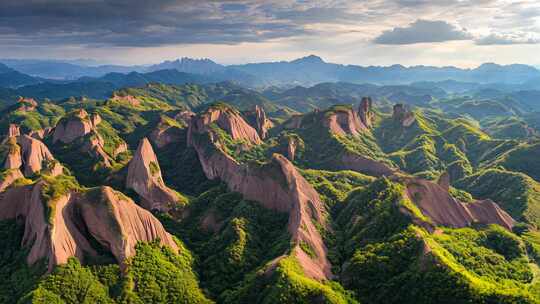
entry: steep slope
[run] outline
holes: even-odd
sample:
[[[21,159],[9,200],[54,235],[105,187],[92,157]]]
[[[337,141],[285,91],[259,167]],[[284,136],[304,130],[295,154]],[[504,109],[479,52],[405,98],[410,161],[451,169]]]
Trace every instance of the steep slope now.
[[[293,252],[307,276],[321,280],[332,278],[329,262],[326,257],[326,248],[314,223],[326,228],[325,219],[325,209],[317,193],[297,171],[295,167],[283,156],[274,153],[269,163],[258,166],[239,163],[221,148],[221,144],[214,135],[215,130],[209,126],[217,120],[230,135],[251,144],[259,143],[258,134],[254,140],[253,133],[245,130],[249,130],[247,123],[233,111],[225,111],[219,108],[211,108],[191,121],[189,135],[189,143],[196,149],[204,171],[209,179],[219,179],[226,183],[231,190],[241,193],[246,199],[258,201],[267,208],[289,213],[288,229],[293,241]],[[308,245],[314,253],[312,257],[301,248],[302,242]]]
[[[129,164],[126,181],[126,188],[132,189],[138,194],[141,199],[141,203],[144,208],[148,210],[152,210],[167,211],[186,204],[186,199],[175,191],[167,187],[164,182],[161,174],[161,170],[156,156],[150,143],[147,138],[143,138],[140,143]]]
[[[370,109],[366,109],[367,99],[363,108],[356,111],[350,106],[335,106],[323,111],[316,111],[300,116],[294,116],[281,126],[284,132],[280,135],[288,138],[297,137],[302,139],[304,147],[302,158],[295,158],[295,162],[304,167],[330,170],[354,170],[363,173],[376,176],[385,175],[391,175],[395,170],[394,165],[386,159],[384,154],[377,145],[370,130],[362,121],[360,117],[364,118],[368,124],[371,124]]]
[[[30,248],[27,261],[30,265],[42,259],[48,260],[48,269],[52,270],[55,265],[66,263],[69,257],[75,257],[84,262],[88,257],[98,257],[98,249],[110,252],[118,263],[122,263],[135,254],[135,246],[139,240],[147,242],[157,240],[177,251],[177,245],[159,222],[148,212],[139,207],[130,199],[109,187],[86,189],[80,188],[72,177],[62,175],[55,177],[45,176],[35,184],[10,188],[0,195],[0,220],[22,217],[25,222],[25,231],[22,245]],[[93,240],[97,241],[98,245],[92,244]]]
[[[533,267],[529,267],[527,256],[522,239],[510,232],[495,225],[475,229],[467,228],[456,229],[440,227],[431,234],[422,228],[419,221],[425,215],[422,210],[416,208],[404,193],[408,191],[405,186],[386,179],[380,179],[364,189],[352,192],[335,219],[340,228],[337,234],[338,244],[332,250],[341,271],[340,281],[347,288],[354,291],[360,301],[372,303],[430,303],[435,299],[442,303],[482,303],[492,301],[503,303],[515,302],[534,303],[539,300],[534,292]],[[500,275],[504,276],[505,280],[500,280]],[[500,243],[507,244],[499,248]]]
[[[129,153],[127,143],[122,139],[114,128],[97,113],[89,114],[83,109],[79,109],[70,112],[60,120],[52,132],[52,136],[48,138],[52,150],[59,160],[72,170],[78,179],[83,183],[87,185],[98,185],[111,175],[114,172],[120,169],[123,164],[127,163]],[[81,159],[81,153],[86,156]],[[87,174],[91,172],[94,174]]]

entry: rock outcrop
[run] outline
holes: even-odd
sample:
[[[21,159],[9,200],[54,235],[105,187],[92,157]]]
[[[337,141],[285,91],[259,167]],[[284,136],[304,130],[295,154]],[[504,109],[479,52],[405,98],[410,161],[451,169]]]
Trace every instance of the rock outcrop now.
[[[371,128],[373,125],[374,114],[372,111],[372,101],[371,97],[363,97],[360,103],[358,111],[358,114],[361,121],[367,128]]]
[[[114,94],[111,98],[112,101],[123,102],[125,102],[133,106],[139,106],[141,103],[141,101],[135,97],[131,95],[126,95],[122,96],[120,95]]]
[[[38,173],[44,169],[59,165],[45,144],[38,140],[27,135],[24,135],[16,137],[16,144],[10,148],[10,152],[6,161],[5,167],[9,169],[17,169],[22,167],[25,176],[29,176]],[[57,172],[57,168],[53,171]]]
[[[404,127],[408,127],[412,125],[416,120],[414,113],[407,108],[404,104],[399,103],[394,105],[393,110],[393,119],[397,121]]]
[[[137,150],[134,155],[129,164],[126,182],[126,188],[134,190],[141,198],[141,205],[148,210],[154,210],[167,211],[179,204],[180,200],[179,194],[165,185],[162,176],[157,158],[148,139],[143,138],[140,143]]]
[[[338,135],[357,135],[365,131],[367,127],[360,119],[357,113],[351,108],[347,107],[339,108],[334,108],[329,111],[321,112],[322,115],[324,115],[323,125],[329,129],[333,134]]]
[[[299,147],[303,145],[303,144],[299,138],[293,136],[289,136],[287,139],[287,157],[290,161],[294,161],[295,160],[296,152]]]
[[[196,150],[204,172],[209,179],[218,179],[226,183],[231,191],[235,191],[241,193],[245,199],[257,201],[267,208],[289,213],[288,230],[291,234],[293,245],[293,252],[301,265],[305,274],[312,278],[320,280],[332,278],[331,266],[327,258],[327,250],[315,223],[321,227],[326,227],[325,208],[317,192],[299,173],[292,163],[283,156],[275,153],[268,164],[260,166],[252,166],[238,162],[221,149],[221,145],[213,134],[213,130],[203,126],[210,120],[203,115],[193,119],[190,128],[190,143]],[[299,244],[312,248],[313,254],[304,252]],[[236,123],[242,126],[242,121]]]
[[[68,117],[61,120],[56,126],[54,130],[53,137],[53,144],[59,141],[63,143],[70,143],[75,140],[88,134],[97,126],[93,124],[95,119],[91,119],[86,111],[81,109]]]
[[[13,187],[0,194],[0,220],[19,218],[23,218],[25,223],[25,229],[22,245],[30,248],[26,261],[30,264],[34,264],[37,260],[47,259],[49,272],[56,265],[66,263],[69,257],[76,257],[84,264],[86,257],[96,257],[98,254],[90,239],[97,241],[103,249],[111,253],[121,265],[130,257],[135,254],[135,246],[137,241],[153,241],[157,240],[175,250],[179,250],[171,236],[165,231],[160,222],[147,211],[139,207],[127,197],[109,187],[94,188],[83,192],[71,190],[59,197],[51,198],[44,196],[48,183],[42,180],[32,185]]]
[[[127,144],[122,141],[118,142],[113,151],[106,152],[105,145],[105,141],[99,131],[98,126],[102,123],[102,119],[100,115],[96,113],[89,115],[83,108],[72,113],[60,120],[54,129],[53,134],[53,143],[62,142],[60,143],[69,144],[81,138],[85,138],[83,142],[77,142],[80,151],[88,154],[102,162],[105,167],[111,167],[114,159],[118,154],[127,151]]]
[[[194,113],[190,111],[183,111],[175,115],[174,119],[162,116],[158,124],[157,125],[148,136],[149,140],[159,149],[160,149],[172,143],[176,143],[180,142],[185,139],[186,135],[186,130],[190,120]],[[174,123],[173,123],[169,120],[174,120]]]
[[[253,111],[246,113],[246,117],[249,124],[256,129],[261,139],[266,139],[269,129],[273,127],[273,123],[268,119],[266,114],[263,108],[256,104]]]
[[[189,126],[188,137],[188,143],[192,143],[192,135],[197,134],[201,134],[211,130],[212,125],[215,124],[229,134],[233,140],[239,141],[243,141],[247,146],[259,144],[262,142],[256,130],[247,123],[242,117],[238,111],[227,105],[222,104],[211,107],[206,111],[192,120]],[[211,132],[208,134],[215,134]]]
[[[15,137],[20,135],[20,129],[18,125],[14,124],[10,124],[8,130],[7,138],[8,137]]]
[[[32,98],[28,98],[20,97],[18,101],[17,107],[17,111],[28,112],[33,111],[37,108],[38,104],[37,101]]]
[[[407,196],[415,203],[425,216],[429,217],[434,224],[456,228],[468,227],[474,223],[489,224],[497,224],[509,230],[512,228],[515,222],[510,215],[500,208],[497,204],[490,200],[480,200],[468,203],[464,203],[459,201],[450,195],[444,181],[442,186],[436,183],[418,178],[405,178]]]
[[[342,155],[336,158],[335,163],[336,168],[340,170],[351,170],[363,173],[369,175],[378,177],[383,176],[391,176],[399,170],[379,161],[348,151],[345,151]]]
[[[46,137],[51,134],[52,130],[52,128],[44,128],[46,129],[33,130],[28,133],[28,135],[39,140],[43,140]]]
[[[16,181],[19,179],[25,178],[24,177],[22,173],[19,169],[6,169],[0,176],[0,192],[2,192],[5,190]]]

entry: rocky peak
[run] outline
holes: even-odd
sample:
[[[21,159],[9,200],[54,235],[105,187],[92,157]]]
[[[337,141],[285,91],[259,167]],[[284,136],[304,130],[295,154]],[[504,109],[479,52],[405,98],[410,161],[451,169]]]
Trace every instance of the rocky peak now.
[[[327,250],[316,226],[326,226],[324,205],[315,189],[301,176],[295,166],[282,155],[274,154],[269,163],[262,166],[251,166],[239,163],[221,149],[218,143],[212,142],[211,137],[204,137],[191,134],[191,144],[196,150],[204,172],[208,179],[218,179],[226,183],[231,191],[240,192],[246,199],[257,201],[267,208],[289,213],[288,229],[291,235],[293,244],[293,252],[307,276],[320,280],[332,279],[331,266],[327,258]],[[310,254],[303,251],[300,244],[308,244],[314,253]],[[189,132],[211,132],[195,125]],[[209,145],[213,148],[209,150]]]
[[[407,197],[415,203],[424,215],[430,218],[433,224],[457,228],[468,227],[474,223],[489,224],[497,224],[509,230],[511,230],[515,222],[512,217],[491,200],[478,200],[473,202],[465,203],[459,201],[450,195],[444,180],[440,186],[440,184],[418,178],[407,178],[405,182]]]
[[[18,125],[14,124],[10,124],[8,130],[8,137],[15,137],[20,135],[20,129]]]
[[[60,141],[63,143],[70,143],[76,139],[84,136],[92,131],[96,126],[90,118],[89,120],[88,113],[83,109],[79,109],[81,110],[76,111],[59,121],[54,130],[53,137],[53,143]],[[95,119],[99,124],[100,119]]]
[[[374,115],[372,111],[372,101],[371,97],[362,97],[362,99],[359,106],[358,113],[361,121],[367,128],[371,128],[372,126]]]
[[[114,96],[110,99],[113,101],[121,102],[125,102],[133,106],[139,106],[141,103],[141,101],[135,97],[131,95],[120,95],[115,92],[113,95]]]
[[[37,108],[38,104],[37,101],[32,98],[28,98],[20,97],[18,100],[18,106],[17,110],[20,111],[26,112],[33,111]]]
[[[399,122],[400,122],[403,127],[408,127],[412,125],[415,121],[416,119],[414,113],[411,111],[409,109],[406,105],[399,103],[394,105],[393,110],[393,119]]]
[[[251,126],[256,129],[261,139],[266,138],[269,129],[273,127],[273,123],[268,119],[266,114],[263,108],[256,104],[253,111],[247,113],[246,117]]]
[[[351,107],[347,106],[335,106],[327,111],[319,113],[324,115],[323,125],[329,129],[333,134],[340,135],[357,135],[363,132],[367,129],[366,125],[361,121],[358,115]]]
[[[138,148],[129,164],[126,182],[126,188],[134,190],[142,199],[141,204],[146,210],[154,210],[167,211],[179,203],[181,199],[178,193],[167,187],[164,183],[158,161],[150,143],[147,138],[143,138],[139,144]]]
[[[256,130],[247,123],[242,117],[238,111],[225,104],[220,104],[210,107],[208,110],[192,119],[189,127],[188,142],[191,143],[192,135],[195,133],[203,133],[209,131],[211,127],[211,124],[215,124],[229,134],[233,140],[244,141],[248,145],[256,145],[261,143],[261,140]]]
[[[183,111],[175,115],[174,119],[162,115],[159,122],[156,127],[152,130],[148,136],[151,142],[159,149],[160,149],[172,143],[177,143],[182,141],[186,137],[185,129],[189,124],[194,113],[190,111]]]
[[[98,242],[103,249],[111,253],[122,266],[129,257],[135,255],[135,246],[138,241],[149,242],[159,240],[162,245],[168,246],[177,251],[178,247],[172,238],[164,229],[160,222],[149,212],[137,206],[131,199],[109,187],[94,188],[81,192],[68,189],[63,195],[54,199],[49,198],[43,195],[44,191],[49,185],[49,181],[40,180],[35,184],[24,186],[11,187],[0,195],[0,220],[20,218],[24,219],[25,225],[25,231],[22,245],[30,248],[27,258],[28,265],[43,259],[47,260],[49,272],[56,265],[66,263],[70,257],[76,257],[84,264],[86,257],[97,257],[97,251],[91,240]]]
[[[39,140],[38,140],[27,135],[23,135],[18,137],[17,138],[17,142],[22,160],[22,164],[24,168],[23,172],[25,176],[30,176],[34,174],[38,173],[44,169],[49,168],[49,165],[53,164],[57,164],[57,162],[45,144]],[[58,172],[56,169],[54,172]]]

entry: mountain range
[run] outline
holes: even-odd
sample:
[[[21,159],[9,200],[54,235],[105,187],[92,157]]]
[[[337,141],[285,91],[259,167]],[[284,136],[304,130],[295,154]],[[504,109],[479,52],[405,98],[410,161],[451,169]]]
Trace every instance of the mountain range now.
[[[492,84],[497,83],[511,85],[519,85],[524,84],[535,85],[540,78],[540,71],[534,67],[520,64],[502,65],[491,63],[485,63],[474,69],[464,69],[452,67],[415,66],[407,67],[400,65],[384,66],[372,66],[344,65],[325,62],[319,56],[312,55],[290,61],[245,64],[239,65],[220,65],[208,59],[196,59],[184,58],[173,61],[166,61],[159,64],[147,66],[117,66],[113,65],[93,66],[87,66],[55,61],[34,61],[0,60],[10,67],[20,72],[36,77],[60,80],[72,80],[84,77],[98,78],[110,73],[128,73],[133,72],[144,73],[172,69],[186,73],[208,76],[221,81],[234,81],[250,87],[258,87],[292,85],[310,86],[323,82],[339,82],[389,84],[408,84],[413,82],[430,81],[444,81],[451,80],[461,82],[470,82],[482,84]]]
[[[23,96],[4,106],[0,113],[0,245],[0,303],[528,303],[540,302],[540,231],[540,171],[536,156],[540,147],[540,105],[531,101],[535,95],[497,97],[490,99],[452,93],[430,85],[392,85],[324,83],[309,87],[270,87],[260,92],[231,82],[166,84],[167,80],[196,75],[169,69],[146,73],[130,73],[134,88],[123,76],[106,80],[123,87],[102,98],[35,99]],[[140,84],[140,76],[152,77],[153,83]]]

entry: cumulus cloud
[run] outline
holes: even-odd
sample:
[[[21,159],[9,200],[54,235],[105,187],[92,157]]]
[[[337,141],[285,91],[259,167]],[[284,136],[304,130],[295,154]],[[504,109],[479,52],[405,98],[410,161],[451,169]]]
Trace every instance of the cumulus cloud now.
[[[492,34],[476,39],[475,42],[478,45],[504,45],[525,44],[536,44],[540,43],[540,38],[531,36],[523,33],[490,33]]]
[[[459,40],[468,40],[472,39],[472,35],[466,31],[444,21],[440,21],[422,20],[420,19],[404,27],[397,27],[391,30],[385,31],[373,40],[378,44],[401,45],[409,44],[441,42]]]

